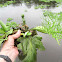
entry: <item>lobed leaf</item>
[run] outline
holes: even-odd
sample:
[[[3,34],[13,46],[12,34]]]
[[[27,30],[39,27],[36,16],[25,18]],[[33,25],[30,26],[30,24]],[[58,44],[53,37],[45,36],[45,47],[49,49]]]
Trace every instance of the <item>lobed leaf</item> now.
[[[47,33],[47,29],[42,26],[38,26],[32,29],[35,30],[36,30],[43,33]]]

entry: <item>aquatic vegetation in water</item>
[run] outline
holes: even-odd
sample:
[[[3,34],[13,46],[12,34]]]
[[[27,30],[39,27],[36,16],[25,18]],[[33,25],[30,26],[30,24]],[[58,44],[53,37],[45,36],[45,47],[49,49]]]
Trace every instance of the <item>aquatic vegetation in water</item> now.
[[[0,7],[3,7],[3,4],[0,4]]]
[[[62,2],[62,0],[40,0],[38,1],[50,2],[51,1]]]
[[[6,7],[6,6],[16,2],[17,1],[7,1],[6,3],[0,4],[0,7]]]
[[[27,12],[27,10],[24,10],[24,12]]]
[[[25,2],[28,4],[29,4],[29,2]]]
[[[62,3],[58,4],[57,3],[56,7],[62,6]]]
[[[6,3],[9,5],[16,2],[17,1],[7,1]]]
[[[8,18],[7,21],[12,21],[13,19],[12,18]]]
[[[39,5],[34,8],[36,9],[40,8],[43,9],[49,7],[51,5]]]
[[[20,60],[22,60],[22,62],[36,62],[37,54],[37,49],[43,51],[45,50],[45,46],[44,48],[42,41],[41,43],[42,37],[40,36],[38,36],[36,30],[29,29],[29,28],[26,24],[24,17],[24,15],[23,13],[21,17],[22,17],[23,24],[22,22],[21,27],[19,23],[18,25],[16,22],[7,22],[6,25],[1,21],[0,22],[1,27],[0,30],[0,34],[2,34],[0,37],[0,46],[3,41],[4,44],[4,41],[8,39],[8,35],[11,35],[16,33],[19,28],[21,31],[20,37],[19,38],[15,40],[15,46],[18,47],[20,53],[19,56]],[[28,58],[29,58],[29,59],[28,60]]]
[[[51,35],[52,35],[52,37],[56,39],[58,44],[60,45],[60,39],[62,39],[62,12],[60,13],[54,13],[46,11],[43,13],[44,15],[45,16],[43,21],[42,22],[42,26],[39,26],[35,28],[34,29],[43,33],[45,33]]]

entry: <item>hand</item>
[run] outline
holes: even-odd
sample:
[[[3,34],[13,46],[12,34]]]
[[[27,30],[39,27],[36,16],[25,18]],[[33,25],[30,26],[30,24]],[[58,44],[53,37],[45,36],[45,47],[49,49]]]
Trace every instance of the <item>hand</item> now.
[[[14,40],[18,38],[19,36],[20,38],[21,31],[19,29],[17,33],[13,35],[9,35],[8,38],[8,40],[4,42],[3,46],[1,50],[0,55],[4,55],[9,57],[12,61],[13,62],[14,62],[19,53],[17,47],[14,46]]]

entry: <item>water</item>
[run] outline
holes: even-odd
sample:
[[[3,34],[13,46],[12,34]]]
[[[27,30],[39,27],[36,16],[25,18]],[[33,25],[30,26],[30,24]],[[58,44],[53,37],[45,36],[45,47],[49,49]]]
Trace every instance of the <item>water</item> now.
[[[0,8],[0,21],[1,19],[4,23],[8,22],[6,21],[9,17],[14,19],[12,20],[18,23],[21,23],[22,21],[21,15],[24,14],[25,15],[25,19],[27,24],[30,28],[37,27],[35,26],[41,25],[41,21],[43,21],[42,17],[43,19],[42,15],[43,17],[43,10],[49,10],[53,12],[61,12],[62,10],[62,6],[56,7],[52,7],[52,6],[48,9],[39,9],[41,8],[37,9],[34,9],[34,7],[38,5],[39,4],[40,4],[38,0],[37,1],[35,0],[29,2],[33,2],[29,4],[25,3],[22,3],[12,4],[6,7]],[[39,33],[38,31],[38,35],[42,36],[43,40],[42,38],[42,41],[46,49],[45,51],[36,51],[38,52],[37,55],[37,62],[62,62],[62,41],[60,46],[59,46],[54,38],[51,38],[53,37],[48,35],[48,34]],[[17,57],[16,62],[21,62]],[[18,2],[20,2],[19,0]]]

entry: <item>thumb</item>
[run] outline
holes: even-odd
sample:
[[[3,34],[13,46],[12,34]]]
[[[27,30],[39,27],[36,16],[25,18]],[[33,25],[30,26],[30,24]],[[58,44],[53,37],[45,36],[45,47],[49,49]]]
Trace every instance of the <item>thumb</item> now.
[[[12,35],[13,39],[17,39],[19,36],[20,38],[21,32],[19,29],[18,32],[16,34]]]
[[[18,38],[19,36],[20,38],[21,31],[19,29],[17,33],[13,35],[9,35],[8,38],[8,40],[4,42],[3,47],[5,48],[11,45],[14,45],[14,40]]]

